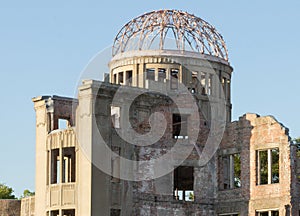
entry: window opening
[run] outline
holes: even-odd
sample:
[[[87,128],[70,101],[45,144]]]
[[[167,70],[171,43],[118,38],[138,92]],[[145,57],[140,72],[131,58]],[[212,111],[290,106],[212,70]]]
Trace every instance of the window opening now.
[[[122,84],[120,85],[124,84],[124,72],[119,72],[119,83],[117,84]]]
[[[54,210],[56,211],[51,211],[51,214],[49,215],[54,216],[59,216],[59,210]]]
[[[173,138],[176,139],[188,139],[187,123],[188,115],[173,114]]]
[[[111,209],[110,212],[110,216],[120,216],[121,214],[121,210],[119,209]]]
[[[179,70],[177,69],[171,69],[171,89],[177,89],[178,87],[178,86]]]
[[[194,182],[194,171],[193,167],[185,166],[178,166],[174,171],[174,196],[176,200],[190,201],[194,201],[194,192],[193,188]]]
[[[223,173],[222,184],[222,189],[227,189],[240,188],[241,186],[241,163],[240,154],[234,154],[230,155],[226,155],[221,157],[222,159]]]
[[[113,83],[116,84],[117,82],[117,74],[114,74],[113,77]]]
[[[257,180],[257,184],[260,185],[266,184],[279,183],[279,149],[277,148],[273,148],[275,149],[259,150],[257,152]]]
[[[126,71],[126,82],[128,86],[132,86],[132,71]]]
[[[69,126],[69,121],[65,119],[58,119],[58,129],[67,129]]]
[[[160,82],[164,82],[164,81],[166,78],[166,69],[162,68],[159,68],[158,71],[158,81]]]
[[[268,211],[257,211],[256,214],[258,216],[279,216],[279,211],[277,210],[270,210]]]
[[[153,68],[147,68],[146,71],[146,79],[149,80],[155,80],[155,69]]]
[[[206,73],[202,72],[201,71],[200,78],[201,90],[201,94],[204,95],[208,94],[207,93],[207,86],[206,77]]]
[[[62,215],[65,216],[75,216],[75,209],[71,209],[67,210],[62,210]]]
[[[112,127],[116,128],[120,128],[120,107],[115,106],[111,106],[111,113]]]
[[[63,156],[62,181],[63,183],[74,182],[75,182],[76,161],[75,158],[75,147],[70,147],[66,148],[63,148]]]
[[[51,151],[51,184],[56,184],[60,182],[60,158],[59,149],[54,149],[52,150]]]

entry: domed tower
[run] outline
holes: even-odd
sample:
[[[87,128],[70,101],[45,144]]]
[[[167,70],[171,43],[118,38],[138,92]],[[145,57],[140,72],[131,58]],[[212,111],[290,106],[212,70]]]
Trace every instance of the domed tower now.
[[[157,83],[165,85],[168,90],[177,92],[178,88],[178,84],[183,84],[195,97],[199,99],[199,106],[204,115],[210,120],[212,105],[216,99],[224,99],[226,106],[226,121],[231,122],[231,101],[230,92],[231,74],[233,70],[228,60],[228,52],[223,38],[213,26],[200,18],[188,13],[176,10],[160,10],[147,13],[136,18],[127,23],[119,32],[114,41],[112,52],[113,57],[109,64],[110,70],[110,83],[150,89]]]

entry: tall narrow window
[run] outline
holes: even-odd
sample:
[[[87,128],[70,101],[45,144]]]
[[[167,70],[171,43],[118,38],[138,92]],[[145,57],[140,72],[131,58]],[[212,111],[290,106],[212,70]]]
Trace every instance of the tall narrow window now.
[[[114,74],[113,77],[113,83],[116,84],[117,82],[117,74]]]
[[[62,157],[63,155],[62,173],[62,182],[65,183],[71,182],[75,182],[76,161],[75,156],[75,147],[69,147],[67,148],[63,148],[63,152]]]
[[[227,92],[226,99],[229,100],[230,100],[230,92],[231,94],[230,90],[231,92],[230,88],[231,90],[230,81],[231,80],[227,79],[227,84],[226,82],[227,86]]]
[[[202,72],[201,71],[200,78],[201,90],[201,94],[204,95],[208,94],[207,93],[207,86],[206,77],[206,73]]]
[[[260,185],[266,184],[279,183],[279,149],[277,148],[273,148],[275,149],[259,150],[257,152],[257,162],[256,160],[257,166],[256,165],[257,174],[257,184]]]
[[[198,76],[198,72],[194,71],[192,71],[192,84],[191,88],[192,86],[191,91],[193,93],[198,93],[199,91],[199,85]]]
[[[188,139],[187,123],[188,115],[173,114],[173,138],[176,139]]]
[[[124,84],[124,72],[119,72],[119,83],[117,84],[122,84],[120,85]]]
[[[221,162],[220,166],[223,167],[223,172],[221,178],[220,177],[221,183],[221,189],[227,189],[240,188],[241,186],[241,165],[240,154],[234,154],[230,155],[226,155],[221,157]]]
[[[171,89],[177,89],[178,87],[178,86],[179,70],[177,69],[171,69],[170,73],[171,77]]]
[[[164,82],[164,81],[166,78],[166,69],[162,68],[159,68],[158,71],[158,81],[160,82]]]
[[[126,71],[126,84],[129,86],[133,85],[132,84],[132,71]]]
[[[207,92],[208,95],[212,95],[213,87],[213,75],[211,74],[210,73],[208,78],[210,79],[208,79]]]
[[[227,79],[223,77],[222,80],[222,85],[224,94],[224,98],[227,99],[228,97],[228,91],[227,86],[228,88],[227,83]]]
[[[60,160],[59,149],[54,149],[52,150],[51,151],[51,184],[56,184],[60,182]]]
[[[155,80],[155,69],[153,68],[147,68],[146,71],[146,79],[151,80]]]
[[[178,166],[174,171],[174,196],[176,200],[193,201],[194,201],[194,188],[193,190],[194,184],[194,171],[193,167],[185,166]]]
[[[116,128],[120,128],[120,107],[115,106],[111,106],[111,115],[112,123],[112,127]]]

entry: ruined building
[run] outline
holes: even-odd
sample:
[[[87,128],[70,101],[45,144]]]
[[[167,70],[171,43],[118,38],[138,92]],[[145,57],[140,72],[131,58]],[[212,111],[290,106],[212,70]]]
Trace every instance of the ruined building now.
[[[84,80],[79,88],[77,99],[54,96],[41,96],[33,99],[36,116],[36,186],[34,211],[29,202],[22,204],[21,215],[70,216],[165,215],[238,216],[255,215],[259,216],[298,215],[299,209],[299,192],[296,147],[291,144],[287,129],[271,116],[261,117],[255,114],[245,114],[236,121],[231,121],[231,80],[233,69],[230,65],[226,46],[222,37],[213,26],[196,16],[176,10],[161,10],[144,14],[127,23],[116,36],[109,65],[110,71],[104,81]],[[60,128],[59,121],[67,121],[67,128]]]

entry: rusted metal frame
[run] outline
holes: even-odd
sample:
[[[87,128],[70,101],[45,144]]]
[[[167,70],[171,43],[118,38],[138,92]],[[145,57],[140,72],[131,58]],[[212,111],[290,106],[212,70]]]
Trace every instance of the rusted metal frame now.
[[[149,38],[149,34],[153,33],[155,31],[153,30],[150,31],[145,31],[144,35],[142,36],[144,37],[139,39],[142,41],[142,44],[145,43],[143,42]],[[159,33],[159,28],[156,27],[160,27],[158,25],[152,28],[154,29],[154,28],[158,30]],[[148,28],[145,30],[149,30],[149,28]],[[150,46],[151,44],[153,42],[150,42]]]
[[[113,55],[118,53],[120,50],[122,53],[128,44],[128,41],[139,33],[140,35],[137,48],[141,49],[142,44],[152,31],[156,33],[150,42],[149,47],[150,47],[160,32],[160,49],[163,49],[168,30],[171,28],[176,42],[177,49],[184,50],[186,42],[190,46],[192,50],[196,50],[205,53],[205,49],[210,54],[226,59],[228,59],[228,52],[224,41],[221,35],[217,32],[213,26],[201,19],[190,14],[179,11],[165,10],[166,11],[150,12],[139,17],[127,23],[120,31],[115,39],[113,47]],[[197,37],[196,32],[201,38]],[[194,27],[188,27],[192,25]],[[185,25],[185,28],[181,27]]]
[[[199,50],[197,49],[198,45],[198,38],[193,34],[194,30],[194,29],[189,28],[189,25],[191,21],[190,19],[188,20],[187,20],[183,18],[182,20],[184,21],[184,24],[186,24],[186,28],[188,28],[184,31],[187,33],[191,35],[196,45],[196,50]],[[190,40],[189,41],[187,37],[187,40],[192,50],[195,51],[195,50]]]

